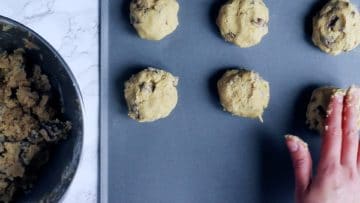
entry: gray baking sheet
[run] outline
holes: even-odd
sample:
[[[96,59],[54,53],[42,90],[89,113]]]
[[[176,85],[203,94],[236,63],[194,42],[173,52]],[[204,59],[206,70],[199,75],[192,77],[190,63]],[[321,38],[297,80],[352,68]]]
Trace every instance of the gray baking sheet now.
[[[221,37],[215,23],[216,16],[223,0],[180,0],[179,26],[173,34],[159,42],[147,41],[139,38],[129,23],[129,0],[103,0],[101,11],[101,150],[100,194],[102,202],[141,203],[180,203],[289,202],[293,201],[293,174],[290,160],[284,142],[284,133],[293,133],[303,137],[309,144],[316,163],[321,138],[316,134],[307,130],[304,123],[306,106],[313,89],[322,85],[333,85],[344,87],[354,83],[360,83],[360,48],[335,57],[322,52],[311,43],[311,17],[327,2],[322,0],[301,0],[297,1],[279,0],[264,0],[270,11],[269,34],[265,36],[260,44],[252,48],[242,49],[225,42]],[[123,92],[123,83],[133,74],[148,66],[152,66],[162,68],[180,77],[178,89],[179,100],[176,108],[168,118],[151,123],[138,123],[128,118]],[[222,111],[216,91],[216,82],[225,70],[236,67],[244,67],[259,72],[261,76],[270,82],[271,92],[270,104],[264,115],[264,122],[236,117]]]

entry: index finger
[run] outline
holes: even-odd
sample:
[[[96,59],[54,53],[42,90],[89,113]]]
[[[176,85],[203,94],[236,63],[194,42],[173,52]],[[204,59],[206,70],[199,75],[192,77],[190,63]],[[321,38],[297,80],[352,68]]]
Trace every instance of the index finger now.
[[[325,122],[324,133],[322,141],[320,156],[319,168],[320,170],[330,165],[335,164],[340,164],[341,151],[342,137],[342,116],[343,108],[344,92],[338,91],[332,95],[330,101],[328,108]]]
[[[350,167],[356,167],[357,159],[357,154],[359,142],[359,110],[360,88],[354,87],[350,87],[344,99],[343,116],[343,120],[342,124],[343,128],[342,151],[341,160],[341,164]]]

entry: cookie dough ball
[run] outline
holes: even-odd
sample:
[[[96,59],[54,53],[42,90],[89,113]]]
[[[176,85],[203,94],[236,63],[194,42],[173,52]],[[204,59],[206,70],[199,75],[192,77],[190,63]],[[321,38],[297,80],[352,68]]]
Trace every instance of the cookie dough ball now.
[[[306,123],[307,123],[310,129],[315,130],[316,130],[321,134],[323,133],[325,126],[325,122],[327,114],[329,104],[332,96],[336,94],[340,94],[345,95],[348,91],[352,91],[352,88],[358,87],[354,86],[353,86],[346,90],[334,87],[321,87],[313,91],[310,102],[309,102],[306,115],[307,119]],[[359,100],[356,106],[356,107],[360,113],[360,102]],[[357,120],[357,126],[360,130],[360,116]]]
[[[153,68],[148,68],[132,76],[125,84],[125,98],[128,106],[129,112],[128,116],[140,122],[149,122],[157,120],[163,118],[167,117],[175,107],[177,103],[178,97],[177,91],[176,87],[178,83],[178,78],[169,73],[162,70],[157,69]]]
[[[319,47],[323,51],[332,55],[336,55],[342,52],[349,51],[357,47],[360,42],[360,16],[357,8],[353,5],[347,0],[330,0],[313,19],[313,30],[312,39],[315,45]]]
[[[260,77],[258,73],[242,69],[228,70],[217,83],[218,91],[220,97],[220,101],[225,110],[237,116],[252,118],[259,118],[262,123],[262,115],[265,109],[268,105],[270,96],[269,83]]]
[[[265,34],[266,35],[268,32],[269,12],[268,9],[262,0],[229,0],[220,10],[219,15],[217,19],[217,24],[219,28],[222,35],[226,41],[231,42],[239,46],[244,48],[253,46],[259,43]]]
[[[314,90],[307,108],[306,116],[307,120],[306,122],[310,129],[315,130],[316,130],[321,133],[322,133],[324,129],[326,116],[329,103],[332,96],[336,94],[345,94],[345,90],[339,88],[333,87],[321,87]]]
[[[178,17],[179,5],[176,0],[132,0],[130,6],[130,15],[131,23],[137,31],[140,37],[144,39],[153,40],[160,40],[170,34],[175,30],[178,25]]]

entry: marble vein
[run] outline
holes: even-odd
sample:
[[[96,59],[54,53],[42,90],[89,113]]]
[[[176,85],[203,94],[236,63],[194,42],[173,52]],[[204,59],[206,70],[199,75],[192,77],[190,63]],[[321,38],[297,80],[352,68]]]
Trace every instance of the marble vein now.
[[[80,87],[85,105],[85,130],[83,150],[80,164],[76,175],[67,193],[62,201],[67,203],[78,202],[86,202],[88,203],[97,202],[97,177],[98,127],[99,71],[99,66],[98,62],[99,50],[98,44],[99,30],[98,14],[99,6],[98,0],[7,0],[3,0],[0,9],[0,14],[18,21],[33,29],[48,41],[58,50],[70,67],[75,76]]]

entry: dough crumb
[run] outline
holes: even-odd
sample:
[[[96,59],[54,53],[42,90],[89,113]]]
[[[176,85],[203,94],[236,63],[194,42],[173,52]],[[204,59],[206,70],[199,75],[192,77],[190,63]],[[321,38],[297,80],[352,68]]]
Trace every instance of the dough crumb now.
[[[39,66],[32,67],[27,67],[23,56],[24,50],[18,49],[10,54],[5,52],[0,54],[0,202],[11,202],[15,193],[25,188],[31,188],[31,182],[28,177],[34,177],[38,174],[33,174],[45,163],[47,159],[36,159],[40,156],[45,158],[51,146],[60,140],[65,138],[71,128],[71,122],[62,122],[56,117],[57,113],[51,106],[51,86],[46,75],[42,74]]]

